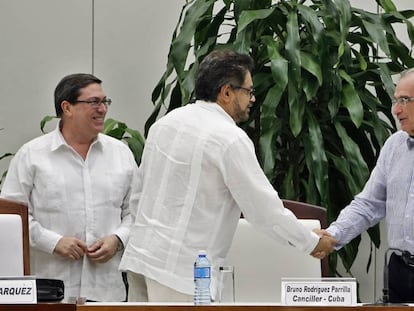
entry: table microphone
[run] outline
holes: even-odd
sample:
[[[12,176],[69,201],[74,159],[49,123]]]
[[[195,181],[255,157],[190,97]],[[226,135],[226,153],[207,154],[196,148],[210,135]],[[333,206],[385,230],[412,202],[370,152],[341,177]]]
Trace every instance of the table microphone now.
[[[402,250],[397,248],[388,248],[385,252],[384,257],[384,261],[383,280],[383,290],[382,305],[388,305],[392,304],[399,305],[403,305],[405,304],[394,303],[390,303],[389,300],[389,288],[388,277],[389,273],[388,260],[388,256],[387,256],[390,251],[394,251],[402,254],[406,253]]]
[[[375,305],[375,306],[382,305],[382,306],[387,305],[387,306],[394,305],[405,305],[407,304],[395,303],[390,303],[389,300],[389,291],[388,276],[389,272],[388,261],[388,253],[391,251],[398,252],[404,255],[404,251],[400,249],[396,248],[389,248],[385,251],[384,258],[383,281],[383,294],[382,299],[372,304],[365,304],[366,306]]]

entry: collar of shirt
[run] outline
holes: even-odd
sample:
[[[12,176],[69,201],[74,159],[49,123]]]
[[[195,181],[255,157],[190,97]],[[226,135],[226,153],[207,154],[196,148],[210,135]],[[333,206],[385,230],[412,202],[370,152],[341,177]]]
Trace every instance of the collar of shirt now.
[[[414,137],[408,136],[407,139],[407,143],[408,149],[412,149],[414,146]]]
[[[51,145],[51,150],[54,151],[58,149],[63,146],[70,147],[67,143],[60,130],[60,123],[59,121],[55,129],[52,133],[50,134],[54,136],[53,141]],[[102,142],[101,134],[98,134],[98,137],[92,142],[91,147],[95,145],[97,146],[94,148],[99,148],[102,150],[104,146]]]
[[[205,109],[208,110],[212,111],[216,111],[218,112],[229,121],[234,124],[236,124],[232,117],[218,104],[214,102],[208,102],[200,100],[198,100],[194,103],[198,105],[199,105]]]

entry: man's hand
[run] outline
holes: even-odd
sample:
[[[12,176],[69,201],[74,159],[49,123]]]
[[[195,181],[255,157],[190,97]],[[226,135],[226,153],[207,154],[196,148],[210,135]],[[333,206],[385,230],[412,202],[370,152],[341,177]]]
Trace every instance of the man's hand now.
[[[73,260],[77,260],[81,259],[87,250],[87,246],[85,242],[77,238],[73,237],[62,237],[58,242],[56,246],[55,245],[54,253],[58,254],[62,256]]]
[[[116,253],[120,242],[117,236],[113,234],[114,235],[107,236],[97,241],[93,244],[87,249],[87,255],[90,260],[95,262],[104,263],[111,259]]]
[[[326,230],[320,229],[319,230],[315,229],[316,230],[312,230],[319,235],[320,239],[317,245],[311,254],[314,258],[322,259],[327,255],[334,251],[334,247],[338,241],[331,236]]]

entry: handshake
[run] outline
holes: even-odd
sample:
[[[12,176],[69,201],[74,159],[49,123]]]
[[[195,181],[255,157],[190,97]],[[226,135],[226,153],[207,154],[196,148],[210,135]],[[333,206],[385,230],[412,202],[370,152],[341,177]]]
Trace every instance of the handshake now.
[[[322,259],[327,255],[333,252],[334,248],[338,241],[331,236],[326,230],[320,229],[314,229],[313,231],[320,236],[320,239],[314,250],[312,251],[310,255],[318,259]]]

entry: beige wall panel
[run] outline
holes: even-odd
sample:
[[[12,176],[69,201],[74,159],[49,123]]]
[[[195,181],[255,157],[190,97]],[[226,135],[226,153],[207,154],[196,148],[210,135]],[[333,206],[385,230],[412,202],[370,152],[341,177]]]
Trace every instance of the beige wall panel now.
[[[91,71],[91,1],[79,0],[0,0],[0,96],[1,100],[0,109],[0,138],[0,155],[6,152],[15,152],[26,141],[41,134],[39,126],[40,120],[46,115],[54,114],[53,90],[59,79],[67,73],[82,71]],[[1,173],[7,161],[1,160],[0,166]]]
[[[105,91],[113,99],[113,103],[108,114],[109,117],[126,122],[128,126],[143,132],[145,122],[151,113],[153,108],[151,97],[152,90],[158,82],[165,69],[169,47],[174,29],[178,20],[181,9],[185,0],[122,0],[118,1],[108,0],[95,1],[95,61],[94,65],[96,76],[103,78]]]

